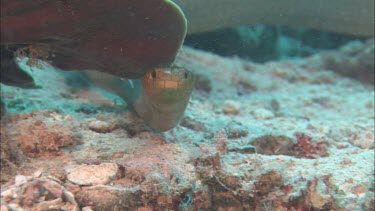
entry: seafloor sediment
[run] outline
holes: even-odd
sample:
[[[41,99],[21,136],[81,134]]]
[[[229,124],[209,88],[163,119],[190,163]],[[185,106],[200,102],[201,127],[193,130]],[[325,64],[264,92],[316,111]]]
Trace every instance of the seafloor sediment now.
[[[179,126],[166,133],[159,133],[147,128],[137,116],[125,108],[126,104],[121,99],[90,84],[74,72],[61,72],[47,65],[42,70],[32,66],[31,71],[41,89],[23,89],[1,85],[1,93],[8,112],[1,120],[1,210],[211,210],[374,210],[374,88],[372,78],[374,74],[374,39],[362,43],[352,43],[334,51],[324,52],[309,58],[258,64],[236,58],[225,58],[186,47],[179,54],[176,63],[194,72],[197,77],[196,85],[185,115]]]

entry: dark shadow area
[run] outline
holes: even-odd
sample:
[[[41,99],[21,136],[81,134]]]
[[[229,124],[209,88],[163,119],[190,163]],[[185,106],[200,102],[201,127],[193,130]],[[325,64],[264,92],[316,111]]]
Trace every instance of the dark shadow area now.
[[[366,40],[360,37],[353,36],[308,29],[296,29],[283,26],[275,26],[257,25],[255,26],[242,26],[198,34],[188,35],[185,40],[184,44],[193,48],[200,49],[224,56],[236,56],[256,62],[263,62],[272,61],[290,58],[306,57],[327,49],[334,49],[354,40]]]

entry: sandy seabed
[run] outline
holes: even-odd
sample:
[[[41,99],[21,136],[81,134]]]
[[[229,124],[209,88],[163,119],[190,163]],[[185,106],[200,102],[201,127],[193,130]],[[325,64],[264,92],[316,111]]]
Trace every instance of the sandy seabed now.
[[[363,43],[355,42],[333,51],[322,52],[309,58],[259,64],[237,58],[225,58],[205,52],[183,47],[175,63],[194,72],[197,78],[196,85],[184,117],[179,126],[165,133],[158,133],[144,125],[138,117],[126,108],[126,103],[116,96],[99,89],[81,78],[79,73],[58,71],[47,65],[41,70],[33,66],[30,70],[41,89],[23,89],[1,85],[1,94],[9,112],[1,121],[1,210],[212,210],[374,210],[374,85],[371,81],[374,74],[374,39]],[[21,67],[28,68],[21,60]]]

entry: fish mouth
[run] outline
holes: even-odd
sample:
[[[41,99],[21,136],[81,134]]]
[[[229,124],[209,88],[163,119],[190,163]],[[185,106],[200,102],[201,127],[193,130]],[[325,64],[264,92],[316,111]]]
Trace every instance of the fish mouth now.
[[[148,98],[152,99],[152,102],[157,105],[168,105],[176,103],[178,104],[182,101],[189,99],[191,93],[194,85],[194,78],[191,72],[182,68],[176,67],[172,67],[170,68],[156,68],[146,73],[142,81],[142,87],[143,91]]]
[[[147,124],[156,129],[162,131],[166,131],[174,127],[178,124],[184,113],[191,95],[195,80],[191,72],[179,67],[172,67],[170,68],[156,68],[146,73],[142,80],[142,97],[149,112],[145,112],[150,116],[142,118],[148,120]]]

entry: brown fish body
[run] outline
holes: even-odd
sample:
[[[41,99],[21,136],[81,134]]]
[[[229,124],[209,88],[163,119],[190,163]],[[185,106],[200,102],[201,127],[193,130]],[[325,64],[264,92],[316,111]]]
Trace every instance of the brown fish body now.
[[[140,78],[150,69],[156,67],[169,67],[173,62],[186,34],[186,20],[181,10],[172,2],[168,0],[86,0],[54,1],[50,0],[27,2],[19,0],[1,0],[1,45],[29,44],[33,45],[42,43],[48,45],[44,50],[50,54],[48,59],[53,65],[65,70],[97,70],[121,77],[132,78]]]

